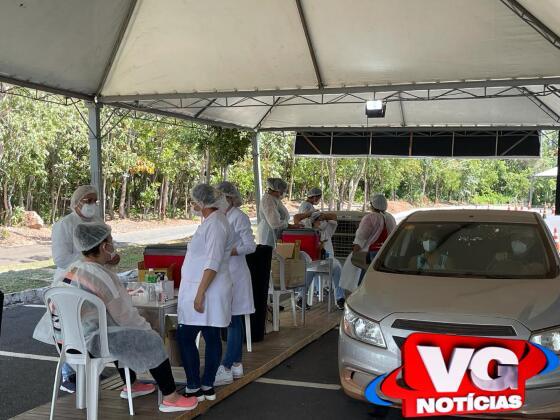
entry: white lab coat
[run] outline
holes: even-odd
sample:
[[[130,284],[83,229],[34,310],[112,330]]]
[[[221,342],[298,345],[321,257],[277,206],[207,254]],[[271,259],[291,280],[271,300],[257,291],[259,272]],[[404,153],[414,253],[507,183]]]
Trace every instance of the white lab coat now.
[[[178,300],[178,320],[179,324],[219,327],[227,327],[231,321],[232,289],[232,281],[229,271],[229,262],[231,251],[233,247],[233,237],[230,226],[225,215],[222,211],[217,210],[210,214],[197,229],[188,247],[186,255],[181,272],[181,282]],[[194,302],[205,269],[210,269],[216,271],[216,275],[205,293],[204,306],[204,313],[199,313],[194,308]]]
[[[56,266],[53,285],[62,280],[64,275],[71,264],[81,259],[82,253],[75,248],[73,236],[76,226],[81,223],[90,222],[101,222],[100,218],[85,219],[81,218],[75,211],[65,216],[54,224],[52,230],[52,253],[54,262]]]
[[[250,314],[255,312],[250,271],[247,264],[245,255],[255,252],[256,246],[249,217],[237,207],[232,207],[227,211],[226,215],[232,229],[232,233],[234,238],[234,247],[236,248],[238,255],[230,257],[229,265],[233,286],[232,315],[241,315]]]
[[[260,221],[258,227],[258,243],[264,245],[275,247],[280,231],[287,228],[289,223],[289,212],[279,198],[265,192],[261,200],[260,207]]]
[[[356,232],[354,242],[352,243],[360,245],[362,251],[367,251],[372,243],[373,243],[378,239],[382,232],[385,225],[387,226],[387,230],[389,234],[396,228],[396,222],[394,218],[391,214],[387,213],[372,212],[365,215],[362,219]]]

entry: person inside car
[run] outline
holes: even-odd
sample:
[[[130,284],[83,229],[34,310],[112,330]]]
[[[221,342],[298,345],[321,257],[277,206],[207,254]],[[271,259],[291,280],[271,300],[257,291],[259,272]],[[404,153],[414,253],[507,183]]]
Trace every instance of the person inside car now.
[[[453,263],[446,253],[441,250],[442,241],[437,232],[431,231],[425,231],[421,237],[421,244],[423,252],[411,258],[409,262],[409,268],[413,270],[424,271],[431,271],[448,270],[453,268]]]

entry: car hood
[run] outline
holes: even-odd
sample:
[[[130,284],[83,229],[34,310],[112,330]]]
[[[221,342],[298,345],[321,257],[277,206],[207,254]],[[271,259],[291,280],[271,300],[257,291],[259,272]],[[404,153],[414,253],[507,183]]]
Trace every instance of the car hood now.
[[[486,316],[513,319],[523,324],[532,331],[560,325],[560,279],[502,279],[434,277],[385,273],[371,270],[367,274],[362,285],[348,300],[348,304],[352,309],[369,318],[379,321],[393,313],[419,313]]]

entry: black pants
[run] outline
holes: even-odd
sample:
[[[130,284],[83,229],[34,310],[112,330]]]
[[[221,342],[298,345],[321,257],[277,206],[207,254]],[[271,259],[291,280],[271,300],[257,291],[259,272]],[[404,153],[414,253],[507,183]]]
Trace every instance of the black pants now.
[[[170,364],[169,359],[166,359],[165,361],[155,368],[148,370],[156,382],[164,396],[169,395],[176,391],[175,383]],[[118,362],[115,361],[115,365],[117,369],[122,380],[126,383],[125,370],[118,367]],[[136,381],[136,373],[130,369],[130,378],[132,384]]]

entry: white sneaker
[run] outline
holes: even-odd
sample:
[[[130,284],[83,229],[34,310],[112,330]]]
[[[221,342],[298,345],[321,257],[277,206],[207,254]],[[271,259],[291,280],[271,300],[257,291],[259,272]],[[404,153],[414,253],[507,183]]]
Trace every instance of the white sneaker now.
[[[243,366],[240,362],[238,366],[234,365],[236,364],[232,365],[231,371],[234,379],[236,379],[240,378],[244,376]]]
[[[214,385],[215,386],[220,386],[229,384],[233,383],[233,377],[232,370],[228,370],[222,365],[220,365],[216,374]]]

